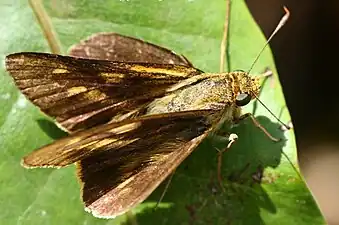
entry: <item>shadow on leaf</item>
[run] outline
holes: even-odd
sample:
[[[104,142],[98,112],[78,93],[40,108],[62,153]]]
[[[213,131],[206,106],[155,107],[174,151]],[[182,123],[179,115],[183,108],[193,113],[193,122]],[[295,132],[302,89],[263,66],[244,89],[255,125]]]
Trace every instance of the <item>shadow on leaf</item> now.
[[[56,122],[51,121],[47,119],[38,119],[37,122],[39,126],[50,138],[55,139],[59,139],[68,135],[67,133],[63,131],[59,128],[58,127],[55,123]]]

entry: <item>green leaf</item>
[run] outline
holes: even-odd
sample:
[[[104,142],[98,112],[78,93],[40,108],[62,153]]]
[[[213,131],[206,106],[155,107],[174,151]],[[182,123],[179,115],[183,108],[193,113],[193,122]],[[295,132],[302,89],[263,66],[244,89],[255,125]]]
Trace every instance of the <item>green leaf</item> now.
[[[209,138],[179,167],[165,196],[158,209],[154,212],[153,207],[159,199],[165,185],[161,185],[148,199],[130,214],[111,220],[98,219],[85,212],[79,197],[79,186],[76,180],[73,166],[63,169],[44,169],[26,170],[20,166],[20,159],[29,152],[64,135],[56,126],[46,121],[47,117],[21,95],[2,65],[0,79],[0,100],[1,104],[0,119],[0,179],[1,183],[0,208],[0,224],[119,224],[136,220],[140,224],[320,224],[325,222],[306,186],[282,152],[286,153],[297,168],[297,157],[293,130],[283,132],[278,129],[280,125],[261,104],[247,106],[245,111],[254,112],[259,122],[275,137],[283,138],[282,142],[274,143],[248,119],[241,122],[238,127],[225,127],[239,136],[238,141],[228,151],[223,154],[222,173],[225,191],[221,190],[217,177],[217,148],[222,149],[226,143]],[[95,32],[115,32],[139,38],[168,48],[185,55],[196,67],[209,72],[218,72],[220,45],[224,20],[225,0],[173,0],[145,1],[61,0],[44,2],[46,8],[59,39],[64,55],[69,47]],[[23,0],[4,0],[0,5],[0,21],[2,25],[0,35],[0,54],[3,60],[6,54],[22,51],[48,52],[49,48],[38,24],[27,2]],[[243,1],[232,0],[229,46],[231,69],[248,69],[262,46],[265,40],[249,13]],[[276,76],[268,79],[259,98],[277,115],[284,121],[290,120],[270,51],[267,47],[251,73],[259,74],[268,66]],[[262,184],[255,182],[264,170]]]

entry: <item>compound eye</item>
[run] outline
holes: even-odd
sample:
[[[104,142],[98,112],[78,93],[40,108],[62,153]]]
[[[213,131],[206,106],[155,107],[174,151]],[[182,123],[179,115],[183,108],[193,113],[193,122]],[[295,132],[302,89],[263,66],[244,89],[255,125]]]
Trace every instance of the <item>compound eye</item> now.
[[[251,100],[251,95],[247,93],[241,93],[237,95],[236,100],[236,105],[239,106],[244,106],[248,104]]]

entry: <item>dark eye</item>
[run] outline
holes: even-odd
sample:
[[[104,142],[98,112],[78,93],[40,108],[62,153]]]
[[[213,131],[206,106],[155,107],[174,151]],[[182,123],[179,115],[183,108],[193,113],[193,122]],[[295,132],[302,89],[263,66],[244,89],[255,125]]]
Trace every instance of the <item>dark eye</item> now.
[[[241,93],[237,95],[236,100],[236,105],[239,106],[244,106],[248,104],[251,100],[251,95],[250,95],[246,93]]]
[[[246,71],[240,70],[236,70],[232,72],[243,72],[244,73]]]

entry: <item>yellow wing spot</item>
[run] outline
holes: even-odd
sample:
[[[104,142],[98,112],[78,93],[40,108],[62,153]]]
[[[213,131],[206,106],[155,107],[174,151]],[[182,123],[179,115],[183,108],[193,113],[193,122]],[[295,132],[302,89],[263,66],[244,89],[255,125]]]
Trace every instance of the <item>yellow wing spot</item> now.
[[[113,138],[107,138],[109,139],[104,139],[98,142],[94,145],[94,148],[99,148],[114,142],[118,140]]]
[[[100,76],[104,78],[106,81],[111,82],[119,82],[126,77],[125,76],[124,74],[114,73],[100,73]]]
[[[119,78],[121,79],[124,78],[125,75],[124,74],[114,73],[100,73],[101,76],[111,78],[116,78],[114,77]]]
[[[95,144],[99,141],[97,140],[90,142],[87,143],[76,147],[76,149],[82,149],[93,145],[94,144]],[[95,150],[95,148],[92,148],[90,149]]]
[[[132,66],[131,65],[130,70],[138,72],[154,73],[158,73],[162,74],[178,76],[185,76],[187,75],[187,71],[182,71],[178,69],[177,70],[173,69],[156,68],[148,67],[137,65],[136,66]],[[163,77],[159,77],[157,78],[161,78]]]
[[[122,79],[126,76],[124,74],[114,73],[101,73],[99,74],[103,77],[112,78],[117,78]]]
[[[113,138],[108,138],[106,139],[101,140],[97,140],[90,142],[89,142],[78,147],[80,149],[81,149],[91,146],[91,149],[94,150],[98,149],[99,148],[109,144],[117,141],[117,139]]]
[[[60,74],[65,73],[69,73],[69,71],[65,69],[62,69],[59,68],[55,69],[51,72],[54,74]]]
[[[140,139],[138,138],[137,138],[126,140],[121,140],[113,138],[108,138],[101,140],[97,140],[87,143],[84,144],[76,148],[79,149],[83,149],[89,147],[88,150],[89,151],[95,151],[103,147],[112,143],[114,143],[115,144],[111,147],[113,148],[118,147],[122,147],[130,144]]]
[[[141,123],[139,122],[133,122],[135,123],[131,123],[117,127],[110,130],[108,131],[113,133],[116,134],[120,134],[128,132],[133,130],[139,127],[140,127]]]
[[[91,91],[90,91],[84,94],[84,97],[88,99],[92,99],[99,100],[105,99],[107,96],[106,94],[98,90],[93,90]]]
[[[126,188],[127,185],[135,179],[135,176],[132,176],[130,177],[126,180],[118,185],[116,188],[117,189],[121,192],[127,192],[131,189],[130,188]]]
[[[86,87],[82,86],[77,86],[79,87],[74,87],[70,88],[67,90],[70,95],[75,95],[80,93],[85,92],[88,90]]]
[[[70,139],[70,140],[67,144],[67,145],[71,145],[76,143],[82,140],[84,138],[80,137],[77,137],[79,138],[74,138]]]

